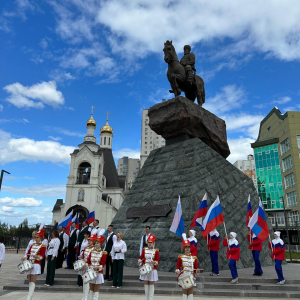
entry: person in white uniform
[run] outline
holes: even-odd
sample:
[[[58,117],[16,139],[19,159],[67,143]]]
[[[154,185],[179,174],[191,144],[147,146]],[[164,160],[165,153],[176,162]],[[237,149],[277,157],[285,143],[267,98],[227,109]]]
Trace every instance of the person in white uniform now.
[[[5,258],[5,249],[4,240],[4,236],[0,235],[0,267],[1,267]]]

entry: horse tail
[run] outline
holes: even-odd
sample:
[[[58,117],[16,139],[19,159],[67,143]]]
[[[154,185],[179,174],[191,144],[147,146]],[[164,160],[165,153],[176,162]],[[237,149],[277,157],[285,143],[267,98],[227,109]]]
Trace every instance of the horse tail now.
[[[198,105],[202,106],[205,102],[205,93],[204,82],[202,78],[200,76],[196,75],[196,79],[197,93],[197,99]]]

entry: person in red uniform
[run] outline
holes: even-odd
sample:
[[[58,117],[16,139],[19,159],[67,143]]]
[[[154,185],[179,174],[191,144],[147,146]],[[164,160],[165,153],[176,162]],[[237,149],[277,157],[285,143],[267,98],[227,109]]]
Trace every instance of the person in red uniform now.
[[[212,271],[210,275],[211,276],[219,276],[218,256],[218,253],[220,245],[220,236],[217,230],[215,229],[214,228],[207,236],[207,247],[210,252],[211,261],[212,267]]]
[[[154,249],[155,237],[154,235],[150,235],[147,241],[147,243],[148,247],[144,247],[138,261],[138,265],[142,265],[149,264],[152,266],[152,271],[146,274],[142,275],[141,275],[140,279],[144,280],[144,286],[145,290],[146,300],[153,300],[154,290],[154,285],[157,280],[158,282],[158,278],[157,267],[159,263],[159,249]]]
[[[281,232],[277,231],[273,234],[275,238],[271,241],[270,237],[269,240],[269,247],[271,250],[271,256],[275,261],[275,268],[278,278],[278,283],[276,284],[282,285],[286,282],[283,276],[282,265],[282,261],[285,260],[285,247],[284,243],[282,239],[280,239],[280,233]]]
[[[238,275],[237,271],[236,262],[237,261],[239,260],[240,252],[240,247],[238,242],[236,239],[237,234],[233,232],[230,232],[229,241],[227,236],[226,234],[226,238],[223,240],[223,244],[226,248],[227,246],[227,259],[229,259],[229,267],[231,271],[232,277],[231,283],[238,283]]]
[[[101,246],[105,240],[105,236],[101,236],[97,238],[96,238],[94,242],[94,247],[91,251],[87,259],[86,263],[89,267],[94,269],[97,273],[97,277],[92,281],[90,283],[90,299],[95,300],[99,299],[99,294],[100,288],[102,283],[104,283],[103,272],[103,268],[105,265],[106,260],[107,256],[107,252],[101,250]]]
[[[24,272],[27,276],[29,283],[29,291],[28,295],[27,300],[31,300],[33,296],[35,288],[35,285],[38,275],[41,274],[41,262],[45,257],[46,249],[46,245],[42,244],[42,240],[45,232],[42,228],[36,235],[36,242],[31,245],[26,254],[21,260],[23,261],[27,259],[33,264],[33,268],[31,270]]]
[[[261,276],[263,273],[261,266],[261,263],[259,257],[262,250],[262,242],[253,232],[251,237],[251,232],[247,235],[247,239],[249,243],[249,249],[253,251],[252,252],[253,259],[255,263],[255,267],[253,275],[256,276]]]
[[[191,246],[189,240],[183,240],[182,244],[185,252],[183,255],[179,255],[177,261],[176,269],[175,271],[178,276],[184,273],[190,273],[194,275],[194,277],[196,273],[200,273],[200,271],[198,268],[198,261],[197,256],[192,256],[191,253]],[[186,289],[182,289],[183,293],[183,300],[193,300],[193,286],[189,287],[191,288]]]

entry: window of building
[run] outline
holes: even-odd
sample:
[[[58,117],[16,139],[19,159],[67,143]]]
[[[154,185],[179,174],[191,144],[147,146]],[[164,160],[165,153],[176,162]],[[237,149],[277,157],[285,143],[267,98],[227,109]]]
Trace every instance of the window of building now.
[[[290,226],[298,226],[300,222],[299,221],[299,211],[290,211],[289,214],[289,218]]]
[[[272,226],[273,226],[277,225],[275,223],[275,218],[274,214],[269,213],[268,216],[269,219]]]
[[[152,144],[152,141],[150,141],[150,144]]]
[[[152,146],[150,146],[150,149],[152,149]]]
[[[77,178],[76,183],[79,184],[89,184],[90,182],[91,165],[89,163],[85,162],[84,162],[79,165],[77,173]]]
[[[282,155],[290,150],[290,147],[289,138],[286,139],[282,142],[280,143],[281,155]]]
[[[271,128],[271,127],[270,125],[267,129],[267,132],[269,132]]]
[[[243,168],[244,167],[240,166],[240,169],[243,170]]]
[[[298,148],[300,148],[300,135],[297,135],[297,140]]]
[[[110,145],[110,138],[109,136],[108,145]]]
[[[106,137],[104,137],[104,145],[106,145]]]
[[[277,225],[280,226],[285,226],[285,222],[284,213],[282,212],[278,212],[277,214],[276,212],[276,217]]]
[[[297,206],[298,202],[297,204],[297,195],[296,191],[294,191],[286,194],[287,198],[287,205],[288,207],[292,207]]]
[[[145,154],[147,154],[147,151],[144,151]]]
[[[295,186],[294,175],[295,174],[291,173],[289,174],[285,176],[284,175],[285,189],[287,189],[291,187]]]
[[[147,137],[145,137],[145,140],[147,140]]]
[[[290,154],[289,156],[288,156],[282,160],[283,171],[285,172],[286,171],[292,168],[292,159]]]

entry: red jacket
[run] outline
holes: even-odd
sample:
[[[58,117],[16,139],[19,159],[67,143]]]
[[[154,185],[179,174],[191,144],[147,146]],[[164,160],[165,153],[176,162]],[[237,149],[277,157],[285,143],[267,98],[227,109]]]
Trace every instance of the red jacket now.
[[[239,260],[240,252],[240,248],[239,244],[237,245],[234,244],[229,247],[228,246],[228,242],[226,238],[223,241],[223,246],[227,247],[227,257],[228,259],[232,259],[237,261]]]
[[[284,243],[282,246],[280,243],[278,243],[274,245],[273,243],[269,242],[269,247],[272,251],[271,252],[271,258],[277,260],[285,260],[285,247]]]
[[[220,243],[220,236],[216,237],[218,236],[213,235],[212,238],[208,233],[208,242],[207,246],[208,250],[213,251],[219,251]]]
[[[46,249],[46,245],[42,244],[38,244],[36,243],[32,244],[27,253],[27,259],[30,259],[30,256],[33,249],[33,254],[36,250],[38,251],[34,254],[38,256],[34,261],[34,262],[32,263],[41,265],[41,259],[42,261],[45,257]]]
[[[247,239],[249,243],[249,249],[251,250],[255,250],[262,251],[262,241],[258,238],[257,237],[253,238],[252,239],[251,244],[250,241],[250,234],[248,234],[247,237]]]
[[[102,266],[102,269],[97,271],[99,272],[97,273],[102,273],[103,275],[103,268],[104,268],[107,256],[107,252],[105,251],[97,250],[94,248],[90,253],[87,259],[86,263],[90,266],[94,267],[98,267]]]
[[[152,249],[151,249],[147,248],[149,247],[144,247],[141,254],[139,259],[142,260],[142,265],[144,265],[146,263],[145,254],[146,251],[147,257],[149,252],[151,257],[151,255]],[[155,253],[153,259],[152,257],[152,261],[156,261],[158,265],[159,261],[159,249],[154,249],[152,250],[155,250]],[[157,265],[153,265],[153,269],[156,270],[157,270]]]

